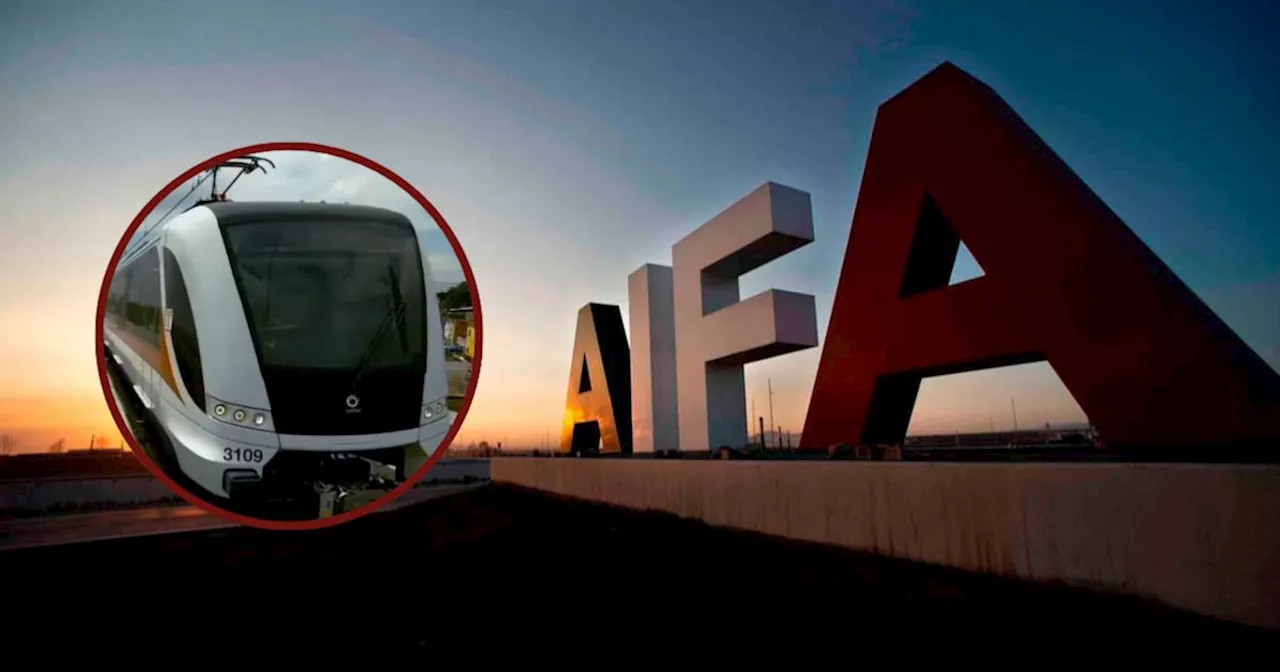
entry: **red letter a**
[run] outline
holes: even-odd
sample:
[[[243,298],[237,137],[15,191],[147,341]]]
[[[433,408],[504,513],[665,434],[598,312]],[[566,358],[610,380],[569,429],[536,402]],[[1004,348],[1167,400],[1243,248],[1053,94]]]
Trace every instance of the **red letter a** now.
[[[1134,449],[1171,449],[1273,441],[1280,437],[1280,378],[1193,294],[987,86],[946,63],[880,106],[801,444],[820,448],[838,443],[893,443],[903,440],[922,377],[1047,359],[1109,446]],[[960,239],[964,241],[986,274],[978,279],[947,287]]]

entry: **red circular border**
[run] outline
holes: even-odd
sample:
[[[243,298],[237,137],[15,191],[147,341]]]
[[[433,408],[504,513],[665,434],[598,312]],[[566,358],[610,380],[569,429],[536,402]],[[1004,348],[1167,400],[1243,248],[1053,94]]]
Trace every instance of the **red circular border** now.
[[[470,264],[454,233],[437,209],[413,186],[381,164],[349,151],[321,144],[297,142],[278,142],[251,145],[217,155],[188,170],[165,186],[148,202],[126,230],[112,255],[100,290],[96,313],[95,344],[99,377],[110,412],[123,436],[140,460],[154,476],[189,503],[213,515],[241,525],[272,530],[310,530],[334,526],[374,512],[405,493],[424,477],[451,445],[464,421],[473,399],[481,368],[483,335],[481,303]],[[139,446],[114,402],[105,362],[104,329],[106,302],[111,276],[129,240],[144,220],[166,196],[193,177],[225,161],[246,155],[273,151],[309,151],[344,158],[375,171],[407,192],[428,212],[445,235],[459,260],[472,300],[476,337],[473,360],[473,370],[461,408],[439,448],[426,464],[389,493],[355,510],[326,518],[302,521],[275,521],[250,517],[223,510],[185,490],[159,468]]]

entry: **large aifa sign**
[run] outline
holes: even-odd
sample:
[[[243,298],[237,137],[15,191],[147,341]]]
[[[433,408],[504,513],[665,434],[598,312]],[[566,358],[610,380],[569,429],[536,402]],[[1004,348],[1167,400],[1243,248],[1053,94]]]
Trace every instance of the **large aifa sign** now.
[[[1133,448],[1217,446],[1280,441],[1280,377],[1194,295],[989,87],[954,66],[944,63],[880,107],[800,446],[901,442],[904,437],[921,381],[924,377],[1047,360],[1108,444]],[[646,265],[629,275],[630,348],[617,306],[587,305],[579,315],[561,443],[561,451],[700,451],[748,443],[744,365],[818,345],[814,297],[775,289],[741,300],[738,277],[814,241],[809,194],[769,182],[751,193],[672,246],[672,266]],[[962,239],[985,272],[980,278],[949,287],[950,274]]]

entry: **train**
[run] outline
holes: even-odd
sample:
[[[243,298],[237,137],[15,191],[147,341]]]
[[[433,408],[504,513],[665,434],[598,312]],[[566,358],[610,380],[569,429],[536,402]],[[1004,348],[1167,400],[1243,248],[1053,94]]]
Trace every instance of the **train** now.
[[[203,201],[155,227],[126,249],[109,280],[103,329],[103,349],[125,395],[131,392],[153,448],[148,451],[165,471],[228,510],[272,502],[324,502],[353,492],[397,484],[440,449],[454,416],[449,411],[443,327],[431,267],[418,230],[404,214],[377,207],[334,203]]]

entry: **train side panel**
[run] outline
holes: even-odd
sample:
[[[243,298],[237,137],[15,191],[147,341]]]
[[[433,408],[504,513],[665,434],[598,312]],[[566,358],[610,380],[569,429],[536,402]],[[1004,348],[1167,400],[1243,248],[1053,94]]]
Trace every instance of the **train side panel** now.
[[[159,348],[153,342],[160,326],[160,281],[158,269],[154,261],[160,254],[154,244],[130,255],[122,273],[113,276],[112,285],[120,289],[119,304],[114,314],[109,315],[104,331],[109,348],[120,359],[119,363],[125,374],[125,389],[120,391],[138,398],[149,412],[154,412],[155,404],[153,369],[158,366],[161,359]]]
[[[427,332],[429,340],[427,351],[427,370],[424,379],[423,403],[447,403],[448,385],[446,366],[444,354],[444,337],[437,294],[439,290],[434,275],[426,248],[419,233],[419,244],[422,251],[422,264],[424,273],[427,307]],[[418,432],[417,441],[429,457],[441,448],[441,443],[451,424],[452,414],[446,411],[439,419],[421,425]]]

